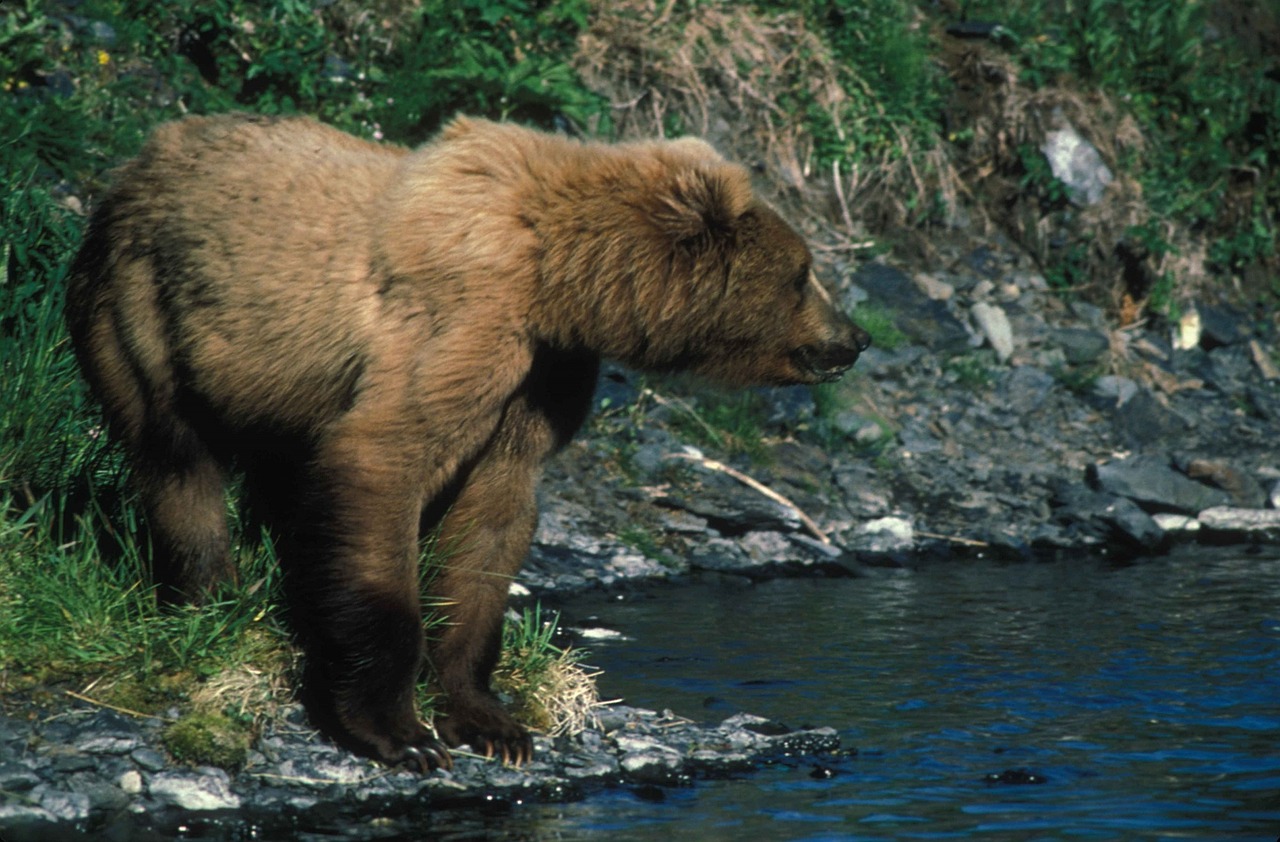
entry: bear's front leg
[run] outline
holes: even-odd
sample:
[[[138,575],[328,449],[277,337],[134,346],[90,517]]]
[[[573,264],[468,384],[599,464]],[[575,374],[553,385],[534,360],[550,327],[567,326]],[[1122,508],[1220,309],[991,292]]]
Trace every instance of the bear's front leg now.
[[[438,545],[445,556],[442,566],[431,581],[430,594],[445,620],[432,631],[427,648],[434,686],[444,695],[434,723],[440,735],[449,746],[470,745],[474,750],[511,764],[523,764],[532,758],[532,742],[528,732],[515,721],[490,689],[490,677],[500,657],[503,621],[509,587],[527,553],[537,517],[534,489],[538,467],[491,452],[475,467],[442,524]]]
[[[391,766],[405,765],[424,772],[453,765],[446,747],[417,717],[414,692],[421,672],[424,646],[417,561],[418,500],[405,490],[411,485],[398,471],[369,458],[372,449],[358,444],[346,451],[331,445],[318,464],[299,505],[300,513],[291,530],[294,546],[287,548],[289,595],[296,625],[306,652],[305,691],[309,708],[318,725],[363,752]]]
[[[500,657],[503,619],[509,587],[526,556],[537,522],[535,491],[544,461],[569,441],[587,415],[598,372],[599,359],[590,353],[559,351],[540,346],[522,386],[505,407],[496,431],[461,478],[461,487],[441,526],[438,545],[445,556],[442,567],[431,581],[430,592],[446,619],[427,643],[433,683],[445,696],[435,721],[439,735],[450,745],[469,744],[486,754],[519,764],[531,758],[533,744],[528,734],[502,706],[490,688],[490,676]]]

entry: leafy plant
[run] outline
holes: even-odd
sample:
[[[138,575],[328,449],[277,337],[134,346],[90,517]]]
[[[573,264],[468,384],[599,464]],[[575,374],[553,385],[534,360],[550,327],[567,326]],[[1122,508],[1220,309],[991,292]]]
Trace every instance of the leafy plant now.
[[[854,320],[872,337],[872,346],[887,351],[895,350],[907,342],[908,336],[896,326],[895,315],[892,310],[874,303],[863,303],[858,306],[853,314]]]

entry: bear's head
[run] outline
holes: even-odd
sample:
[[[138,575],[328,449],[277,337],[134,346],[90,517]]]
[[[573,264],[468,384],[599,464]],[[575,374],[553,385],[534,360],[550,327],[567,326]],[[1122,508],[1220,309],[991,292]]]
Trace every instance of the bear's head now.
[[[692,371],[729,384],[813,384],[838,379],[870,344],[870,337],[841,311],[813,274],[812,255],[801,236],[753,192],[747,170],[724,160],[711,146],[695,138],[619,145],[589,144],[569,147],[554,176],[540,179],[535,201],[522,204],[522,214],[539,236],[539,290],[532,317],[542,338],[555,344],[586,348],[640,369]]]
[[[665,251],[665,282],[641,290],[649,295],[641,303],[645,323],[657,327],[646,338],[652,352],[662,349],[677,368],[691,370],[730,384],[812,384],[837,380],[870,344],[870,336],[850,320],[815,276],[812,254],[801,236],[752,191],[747,171],[725,161],[703,142],[683,140],[668,144],[669,164],[653,185],[649,232],[654,251]]]

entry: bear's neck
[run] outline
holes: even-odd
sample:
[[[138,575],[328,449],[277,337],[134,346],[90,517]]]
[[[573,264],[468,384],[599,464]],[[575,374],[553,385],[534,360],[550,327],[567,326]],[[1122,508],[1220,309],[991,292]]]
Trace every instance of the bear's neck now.
[[[582,349],[643,369],[664,369],[687,366],[694,350],[707,347],[704,339],[727,284],[728,259],[713,246],[683,246],[655,225],[653,194],[656,162],[634,147],[625,155],[598,147],[570,145],[555,160],[539,162],[521,191],[521,219],[537,241],[538,269],[530,322],[537,336],[557,347]]]

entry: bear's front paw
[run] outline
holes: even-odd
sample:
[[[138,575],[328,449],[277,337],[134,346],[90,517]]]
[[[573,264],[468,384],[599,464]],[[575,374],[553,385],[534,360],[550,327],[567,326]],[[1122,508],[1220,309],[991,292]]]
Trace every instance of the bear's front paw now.
[[[507,765],[522,765],[532,760],[533,748],[531,735],[495,700],[482,699],[468,704],[450,703],[435,719],[435,726],[438,733],[449,746],[468,744],[477,752],[491,758],[497,758]]]
[[[453,765],[451,755],[443,742],[428,734],[424,733],[413,741],[398,748],[379,751],[379,760],[392,767],[405,767],[410,770],[425,774],[438,769],[450,770]]]

